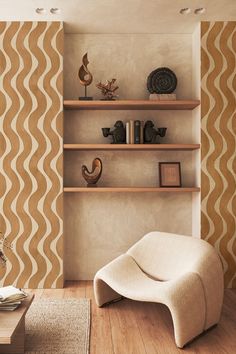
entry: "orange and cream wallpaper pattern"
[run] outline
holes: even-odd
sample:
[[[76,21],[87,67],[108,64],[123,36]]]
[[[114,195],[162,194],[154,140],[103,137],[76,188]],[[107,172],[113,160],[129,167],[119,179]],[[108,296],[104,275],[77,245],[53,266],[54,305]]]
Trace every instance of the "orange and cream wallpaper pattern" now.
[[[0,266],[0,286],[12,284],[18,287],[33,288],[50,288],[63,286],[63,178],[63,70],[63,25],[59,22],[0,22],[0,232],[0,249],[1,253]]]
[[[202,238],[206,240],[215,247],[219,254],[223,264],[225,280],[225,287],[236,288],[236,171],[236,22],[202,22],[201,27],[201,105],[202,109],[201,116],[201,141],[202,145],[201,156],[201,192],[201,232]]]

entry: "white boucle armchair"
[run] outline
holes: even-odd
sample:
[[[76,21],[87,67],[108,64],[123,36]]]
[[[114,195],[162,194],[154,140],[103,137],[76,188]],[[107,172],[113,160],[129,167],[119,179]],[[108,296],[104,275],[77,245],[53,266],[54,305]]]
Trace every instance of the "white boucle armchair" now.
[[[221,262],[215,249],[205,241],[193,237],[161,232],[150,232],[133,246],[129,250],[105,266],[96,273],[94,281],[94,289],[96,302],[99,307],[122,296],[133,300],[162,303],[168,307],[172,316],[176,346],[181,348],[187,343],[204,331],[218,323],[220,317],[223,299],[223,274]]]

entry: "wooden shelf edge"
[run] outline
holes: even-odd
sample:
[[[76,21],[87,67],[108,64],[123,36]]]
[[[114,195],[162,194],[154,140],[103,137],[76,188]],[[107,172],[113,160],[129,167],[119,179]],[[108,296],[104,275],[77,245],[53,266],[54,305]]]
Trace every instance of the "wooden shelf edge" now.
[[[161,150],[165,151],[182,150],[190,151],[200,149],[200,144],[64,144],[64,150],[109,150],[138,151],[149,151],[154,150],[156,151]]]
[[[192,110],[200,105],[200,100],[175,100],[171,101],[139,100],[126,100],[106,101],[94,100],[90,101],[70,100],[64,100],[64,108],[69,110],[76,109],[99,110],[136,110],[140,109],[147,110]]]
[[[188,192],[200,192],[200,188],[198,187],[173,187],[169,188],[163,187],[162,188],[158,187],[88,187],[64,187],[64,192],[69,193],[88,192],[88,193],[109,192],[126,192],[124,193],[131,192],[181,192],[179,193]]]

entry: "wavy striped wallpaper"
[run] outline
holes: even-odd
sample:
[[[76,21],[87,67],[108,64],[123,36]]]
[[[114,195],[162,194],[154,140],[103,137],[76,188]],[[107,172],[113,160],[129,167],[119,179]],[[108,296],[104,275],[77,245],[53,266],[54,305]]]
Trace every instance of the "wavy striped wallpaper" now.
[[[62,96],[63,84],[63,27],[61,22],[0,22],[0,201],[0,249],[2,256],[0,262],[0,285],[13,284],[18,287],[41,288],[63,287],[63,224],[62,220],[63,206],[63,142],[62,138],[63,128],[63,100]]]
[[[201,79],[202,85],[201,96],[202,110],[201,114],[202,166],[201,178],[202,192],[202,205],[201,216],[202,222],[201,229],[202,237],[214,246],[220,254],[224,269],[226,287],[236,287],[236,229],[235,225],[236,221],[236,22],[203,22],[201,25]]]

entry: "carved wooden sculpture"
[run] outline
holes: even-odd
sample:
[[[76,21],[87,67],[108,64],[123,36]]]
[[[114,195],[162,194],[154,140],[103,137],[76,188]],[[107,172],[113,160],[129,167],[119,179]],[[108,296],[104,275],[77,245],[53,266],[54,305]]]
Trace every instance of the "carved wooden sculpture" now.
[[[92,83],[93,79],[93,77],[91,73],[88,69],[87,67],[89,63],[87,53],[83,56],[82,61],[83,65],[79,68],[78,75],[80,83],[85,87],[85,96],[83,97],[79,97],[80,100],[92,100],[93,98],[87,96],[87,86],[88,86]]]
[[[99,158],[95,158],[92,163],[92,168],[91,173],[85,165],[82,166],[82,175],[88,184],[87,183],[87,187],[96,187],[96,184],[101,176],[102,172],[102,162]]]

